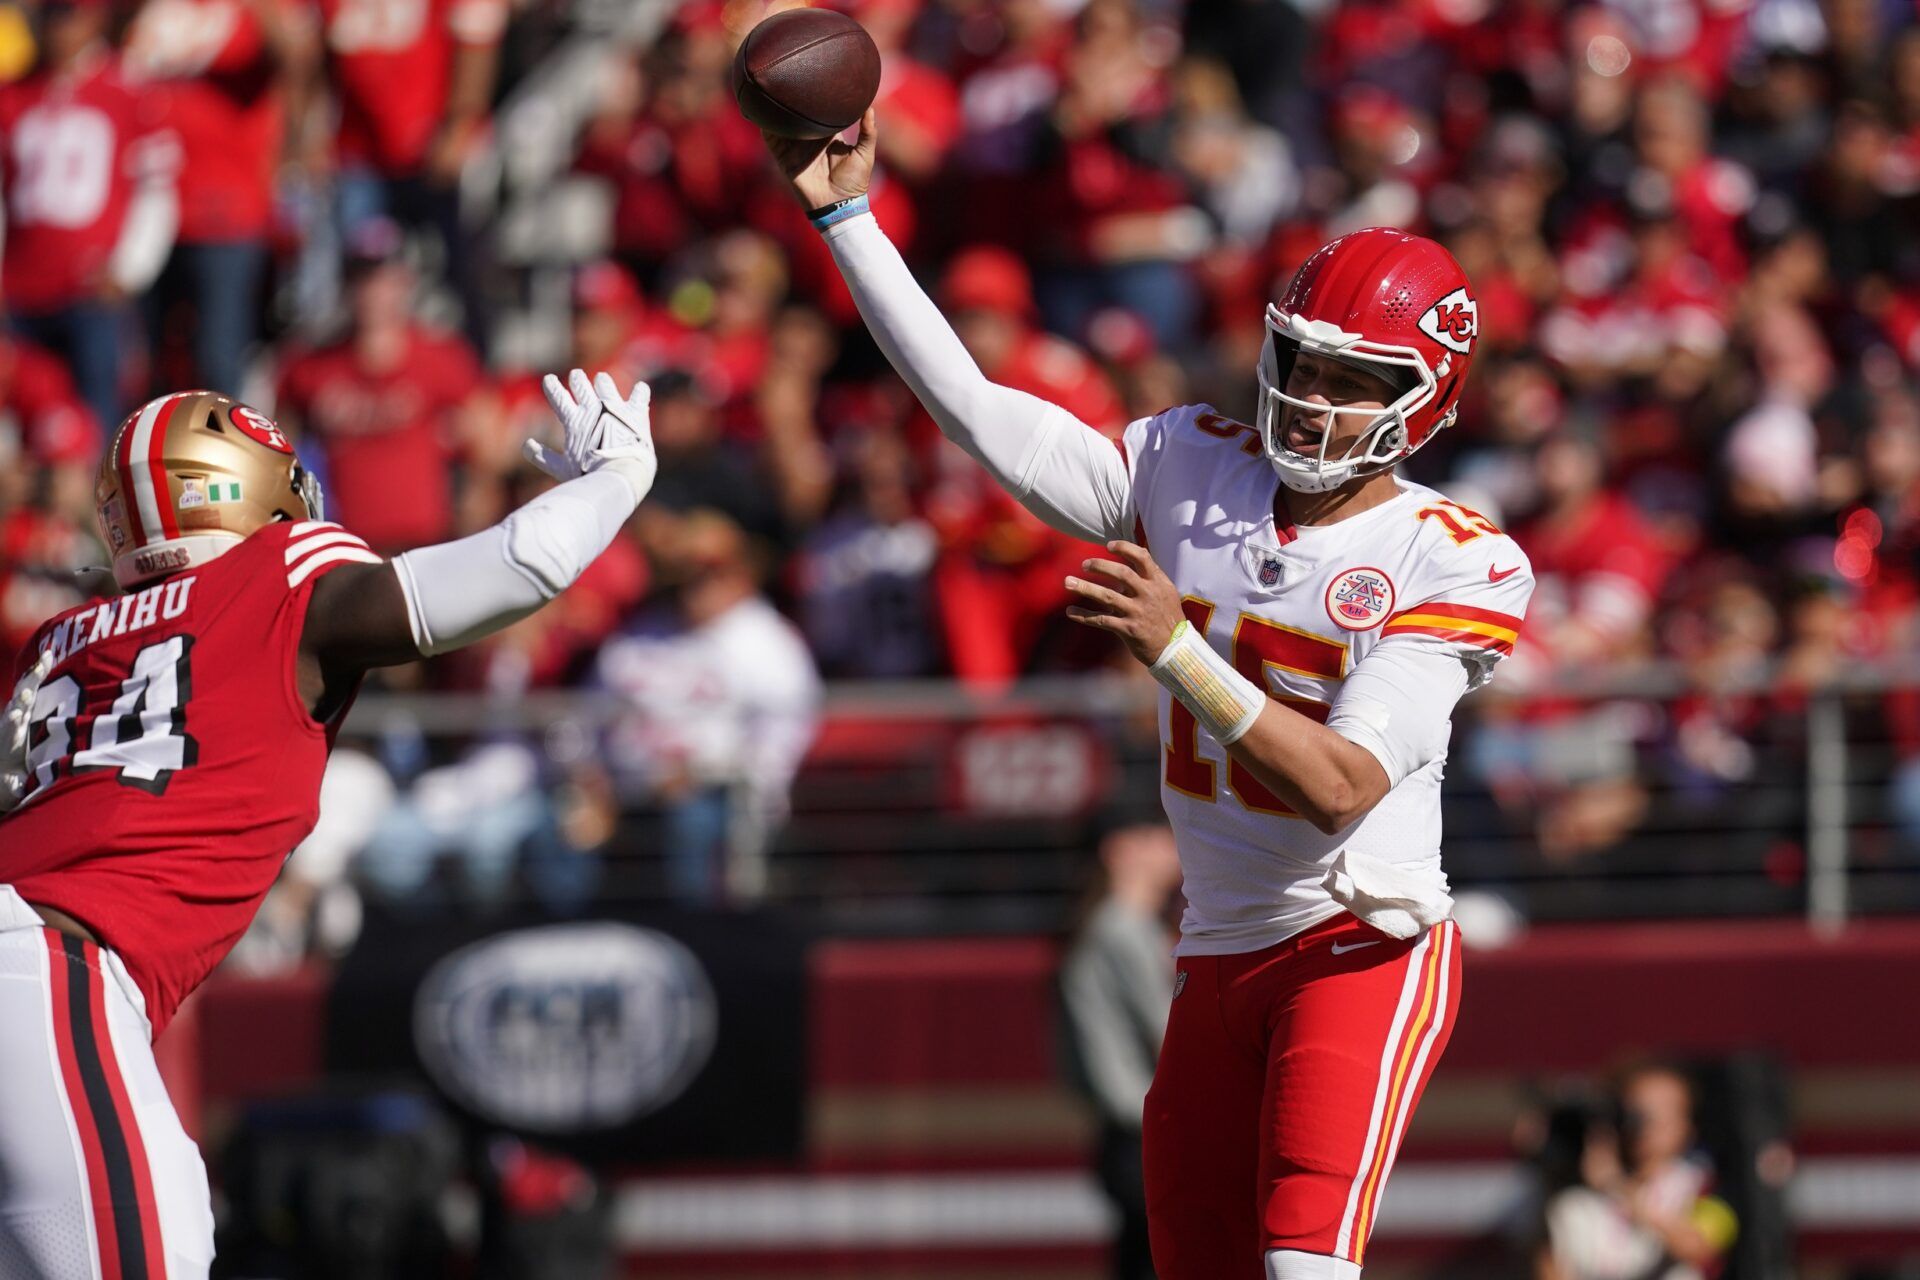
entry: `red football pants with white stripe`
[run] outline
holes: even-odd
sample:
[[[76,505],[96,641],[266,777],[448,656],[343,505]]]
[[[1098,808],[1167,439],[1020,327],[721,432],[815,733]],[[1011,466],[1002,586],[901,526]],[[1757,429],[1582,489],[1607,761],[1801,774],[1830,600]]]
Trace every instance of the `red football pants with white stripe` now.
[[[0,1277],[16,1280],[205,1280],[213,1257],[213,1226],[207,1177],[197,1149],[180,1124],[154,1062],[143,998],[114,953],[48,928],[9,886],[0,885]]]
[[[1161,1280],[1263,1280],[1271,1253],[1282,1255],[1273,1274],[1338,1278],[1358,1276],[1380,1199],[1409,1118],[1448,1040],[1458,1007],[1461,962],[1457,927],[1449,920],[1413,940],[1396,940],[1344,913],[1278,945],[1250,954],[1180,957],[1169,1024],[1144,1115],[1146,1194],[1154,1265]]]

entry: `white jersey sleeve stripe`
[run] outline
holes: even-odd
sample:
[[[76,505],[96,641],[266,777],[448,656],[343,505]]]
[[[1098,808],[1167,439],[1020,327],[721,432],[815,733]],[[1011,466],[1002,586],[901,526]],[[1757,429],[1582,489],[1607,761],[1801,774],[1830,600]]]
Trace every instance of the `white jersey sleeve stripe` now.
[[[343,545],[369,549],[362,539],[343,530],[337,530],[333,532],[320,533],[289,543],[285,551],[285,563],[290,566],[303,557],[327,547]]]
[[[289,572],[288,581],[289,588],[296,588],[310,576],[326,565],[344,562],[379,564],[385,563],[383,558],[362,546],[337,546],[309,556]]]
[[[290,530],[290,537],[297,538],[321,530],[337,530],[341,528],[337,523],[323,520],[309,520],[295,523]]]

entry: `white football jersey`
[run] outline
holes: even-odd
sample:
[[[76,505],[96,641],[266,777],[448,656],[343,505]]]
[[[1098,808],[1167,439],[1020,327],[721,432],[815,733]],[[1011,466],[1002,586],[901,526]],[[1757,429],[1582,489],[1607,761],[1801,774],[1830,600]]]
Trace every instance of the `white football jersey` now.
[[[1383,801],[1352,827],[1330,836],[1294,813],[1239,765],[1162,689],[1159,710],[1163,747],[1162,796],[1183,859],[1187,905],[1179,951],[1185,954],[1238,954],[1270,946],[1343,910],[1325,885],[1330,872],[1349,861],[1386,869],[1385,878],[1444,904],[1448,887],[1440,865],[1441,791],[1452,700],[1490,678],[1493,665],[1512,649],[1534,585],[1529,563],[1517,545],[1482,517],[1425,487],[1401,481],[1399,497],[1357,516],[1323,527],[1277,528],[1274,513],[1279,477],[1264,455],[1256,429],[1201,406],[1185,406],[1133,423],[1123,436],[1137,540],[1141,540],[1183,595],[1188,619],[1236,668],[1291,708],[1325,723],[1354,669],[1383,652],[1372,668],[1405,683],[1424,669],[1446,673],[1445,703],[1424,717],[1401,716],[1433,726],[1397,753],[1408,763]],[[1391,737],[1384,708],[1341,706],[1343,722],[1369,715]]]

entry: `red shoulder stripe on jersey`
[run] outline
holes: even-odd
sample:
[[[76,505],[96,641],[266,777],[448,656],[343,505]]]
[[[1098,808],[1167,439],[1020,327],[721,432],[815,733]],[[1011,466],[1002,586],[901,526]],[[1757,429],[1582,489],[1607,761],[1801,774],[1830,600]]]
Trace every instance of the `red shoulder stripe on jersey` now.
[[[1386,624],[1391,626],[1395,619],[1411,614],[1440,615],[1517,630],[1524,623],[1521,617],[1472,606],[1438,602],[1402,609]]]
[[[49,947],[50,984],[57,1055],[87,1170],[94,1234],[103,1280],[164,1280],[165,1270],[150,1168],[114,1053],[106,1016],[104,982],[96,946],[50,929],[44,931]]]
[[[1446,627],[1405,623],[1401,624],[1390,624],[1383,628],[1382,634],[1417,634],[1433,636],[1450,641],[1475,645],[1504,655],[1513,652],[1513,642],[1500,637]]]

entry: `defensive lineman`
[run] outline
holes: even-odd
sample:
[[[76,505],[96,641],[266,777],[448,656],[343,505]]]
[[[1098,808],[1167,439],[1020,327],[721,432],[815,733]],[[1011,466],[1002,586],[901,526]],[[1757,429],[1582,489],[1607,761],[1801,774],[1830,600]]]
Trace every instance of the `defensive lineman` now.
[[[275,424],[254,410],[208,391],[154,399],[119,426],[99,470],[100,521],[123,594],[74,608],[42,625],[19,657],[0,747],[0,912],[0,1276],[12,1280],[196,1280],[207,1275],[214,1249],[208,1183],[197,1151],[179,1123],[154,1064],[151,1040],[245,930],[288,854],[314,826],[324,761],[365,670],[456,649],[526,616],[564,589],[606,548],[651,486],[656,469],[644,383],[622,398],[609,377],[573,372],[570,390],[548,376],[545,390],[565,433],[561,452],[529,441],[528,457],[562,482],[487,531],[384,561],[349,531],[324,521],[320,490]]]
[[[1117,635],[1162,684],[1163,798],[1179,842],[1187,898],[1169,1028],[1144,1117],[1148,1209],[1155,1267],[1163,1280],[1350,1280],[1359,1276],[1380,1196],[1408,1120],[1449,1036],[1460,993],[1460,950],[1439,853],[1439,792],[1454,704],[1511,651],[1534,583],[1521,550],[1478,514],[1394,476],[1394,466],[1453,420],[1477,335],[1477,307],[1463,272],[1439,244],[1394,230],[1368,229],[1329,243],[1308,259],[1267,317],[1257,425],[1238,423],[1204,406],[1176,407],[1129,425],[1119,448],[1054,405],[986,381],[866,209],[876,130],[869,110],[855,144],[767,140],[830,248],[874,337],[942,429],[1042,520],[1112,551],[1067,580],[1075,620]]]

